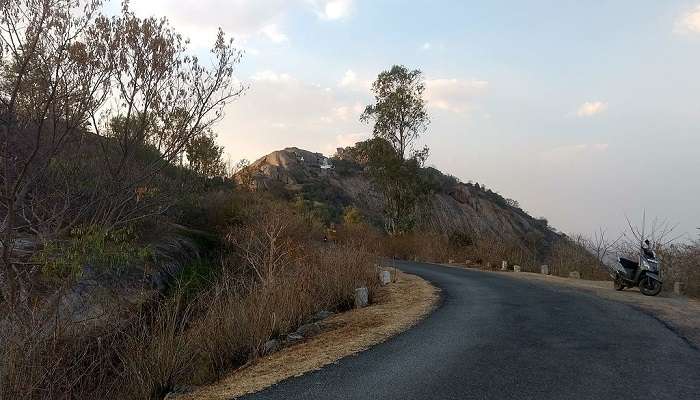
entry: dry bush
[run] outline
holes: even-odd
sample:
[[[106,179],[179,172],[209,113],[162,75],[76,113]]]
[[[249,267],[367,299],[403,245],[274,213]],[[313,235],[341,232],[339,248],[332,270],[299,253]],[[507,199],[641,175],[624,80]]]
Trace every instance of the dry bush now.
[[[448,239],[443,235],[431,232],[424,232],[422,233],[410,233],[386,237],[383,243],[383,255],[390,257],[395,257],[401,259],[417,259],[421,261],[434,262],[446,262],[450,257],[451,251]]]
[[[368,286],[371,296],[377,282],[376,257],[361,244],[366,237],[347,234],[342,243],[323,243],[313,239],[319,234],[305,218],[297,215],[286,204],[247,199],[241,202],[248,207],[227,237],[230,245],[228,256],[223,257],[219,275],[209,287],[194,293],[175,290],[166,298],[155,298],[139,305],[105,304],[103,308],[110,311],[91,322],[71,323],[57,315],[50,315],[45,305],[32,312],[12,313],[0,322],[0,398],[57,399],[160,399],[177,387],[210,382],[229,370],[257,357],[263,344],[272,337],[283,337],[307,321],[312,314],[322,309],[338,311],[352,307],[355,287]]]
[[[372,226],[362,222],[358,223],[344,224],[336,227],[335,238],[335,242],[344,245],[354,245],[361,243],[365,250],[370,253],[376,255],[383,255],[383,242],[386,236],[384,232]]]
[[[80,323],[70,322],[60,318],[56,310],[51,314],[47,314],[45,307],[36,307],[30,310],[24,310],[20,313],[10,311],[0,323],[0,377],[0,398],[43,399],[89,399],[103,397],[115,388],[115,381],[119,373],[115,367],[115,342],[118,341],[118,328],[109,323],[98,324],[93,321],[85,321]],[[113,322],[115,318],[112,315],[108,322]]]
[[[700,297],[700,241],[687,244],[679,244],[666,246],[659,249],[658,255],[661,260],[662,276],[667,284],[663,286],[666,291],[672,291],[675,282],[681,283],[683,293],[688,296],[697,298]]]
[[[575,236],[572,238],[565,237],[555,243],[552,249],[548,261],[551,275],[568,276],[570,272],[577,271],[580,273],[582,279],[597,280],[609,280],[610,277],[605,267],[592,252],[588,250],[586,238],[579,236]]]
[[[257,356],[263,344],[271,338],[284,336],[302,324],[314,313],[323,309],[339,311],[349,308],[353,301],[354,289],[361,286],[368,286],[371,293],[377,283],[376,272],[373,263],[374,258],[360,246],[315,245],[305,249],[305,256],[294,260],[283,268],[276,270],[274,279],[258,280],[244,280],[225,277],[210,291],[200,299],[201,307],[206,309],[191,331],[196,340],[199,370],[196,378],[197,382],[207,381],[219,376],[232,367],[240,365]]]
[[[116,391],[117,397],[140,399],[161,399],[181,383],[187,380],[191,373],[192,362],[195,357],[193,337],[187,334],[186,329],[192,316],[191,306],[185,303],[181,293],[177,292],[173,298],[162,301],[154,305],[152,310],[146,310],[138,314],[131,322],[129,328],[120,333],[121,340],[117,349],[118,367],[120,371],[119,386]]]

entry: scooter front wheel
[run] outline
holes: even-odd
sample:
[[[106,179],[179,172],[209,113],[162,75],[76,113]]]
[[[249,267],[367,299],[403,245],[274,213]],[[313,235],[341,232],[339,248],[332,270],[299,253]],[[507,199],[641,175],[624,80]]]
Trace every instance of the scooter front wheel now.
[[[620,291],[624,290],[625,286],[621,279],[617,278],[613,281],[614,290],[615,289],[616,291]]]
[[[650,296],[655,296],[659,294],[662,288],[662,283],[654,279],[644,276],[639,284],[640,291],[643,295]]]

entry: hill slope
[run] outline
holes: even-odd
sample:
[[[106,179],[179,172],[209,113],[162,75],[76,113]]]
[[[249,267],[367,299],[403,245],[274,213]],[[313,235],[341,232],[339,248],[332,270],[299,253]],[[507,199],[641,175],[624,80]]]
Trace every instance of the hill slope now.
[[[273,152],[259,159],[237,174],[237,181],[256,190],[268,191],[288,198],[301,197],[308,201],[328,206],[331,219],[337,219],[344,207],[352,205],[358,208],[369,221],[381,227],[383,203],[382,197],[371,181],[365,168],[358,164],[343,158],[343,148],[332,159],[320,154],[293,147]],[[420,219],[421,228],[445,234],[464,233],[472,237],[482,237],[486,235],[516,243],[539,243],[537,247],[547,247],[560,236],[547,226],[546,220],[535,219],[522,210],[509,204],[503,197],[478,185],[462,183],[430,167],[429,172],[439,184]]]

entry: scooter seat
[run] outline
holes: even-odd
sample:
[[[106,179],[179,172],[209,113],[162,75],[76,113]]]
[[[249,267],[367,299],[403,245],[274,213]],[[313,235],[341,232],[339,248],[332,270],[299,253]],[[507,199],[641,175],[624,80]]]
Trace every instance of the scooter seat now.
[[[627,269],[635,269],[639,268],[639,263],[625,258],[619,257],[619,261],[622,266]]]

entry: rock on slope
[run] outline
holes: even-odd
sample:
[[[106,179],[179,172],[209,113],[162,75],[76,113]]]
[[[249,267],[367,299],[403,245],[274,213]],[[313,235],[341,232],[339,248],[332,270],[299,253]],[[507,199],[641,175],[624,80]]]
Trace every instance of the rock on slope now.
[[[356,206],[372,221],[381,223],[383,199],[361,166],[348,167],[342,160],[328,158],[323,155],[292,147],[270,153],[256,161],[236,175],[237,181],[257,190],[269,191],[290,197],[301,195],[306,199],[327,204],[338,209],[350,205]],[[524,244],[534,241],[552,243],[559,236],[548,227],[546,221],[533,218],[519,208],[511,206],[503,197],[479,186],[457,182],[434,194],[430,204],[420,223],[426,228],[443,233],[463,232],[472,235],[493,235],[500,238],[515,240]],[[441,177],[446,177],[438,172]]]

